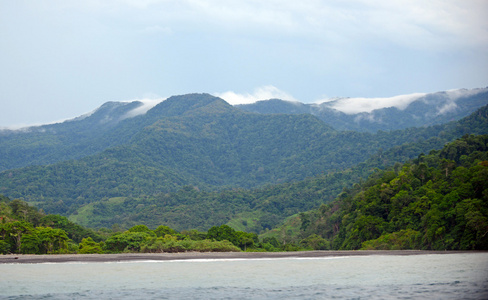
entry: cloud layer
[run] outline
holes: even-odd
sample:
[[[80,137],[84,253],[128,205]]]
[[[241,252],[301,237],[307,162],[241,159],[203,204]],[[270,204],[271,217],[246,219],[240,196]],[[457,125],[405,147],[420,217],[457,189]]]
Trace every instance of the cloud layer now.
[[[329,102],[328,107],[338,110],[347,114],[355,114],[364,112],[369,113],[377,109],[393,107],[403,110],[408,107],[411,103],[424,97],[429,94],[423,93],[413,93],[415,94],[401,95],[392,97],[378,98],[349,98],[329,99],[317,101],[318,104]],[[462,97],[472,96],[487,90],[485,89],[473,89],[469,90],[463,89],[445,91],[438,95],[448,101],[443,101],[443,106],[439,108],[439,115],[452,111],[457,107],[455,102]]]
[[[261,100],[278,99],[292,101],[297,101],[294,97],[289,94],[285,92],[280,90],[273,86],[270,85],[257,88],[251,94],[247,93],[240,94],[232,91],[229,91],[221,93],[214,93],[214,95],[223,99],[232,105],[243,104],[249,104],[254,103]]]
[[[145,98],[147,99],[139,99],[128,101],[123,101],[126,102],[130,102],[137,101],[142,103],[142,105],[128,112],[124,117],[125,118],[129,118],[144,114],[158,104],[167,99],[165,98],[155,98],[157,99],[149,98],[151,99]]]
[[[176,29],[184,29],[178,25],[199,22],[203,30],[219,30],[233,33],[258,31],[262,34],[275,34],[308,37],[334,43],[351,42],[368,39],[385,40],[415,48],[429,48],[477,45],[488,45],[488,22],[487,18],[488,2],[481,0],[437,0],[433,1],[411,0],[388,1],[384,0],[321,1],[313,0],[291,1],[276,0],[262,1],[253,0],[243,1],[203,0],[128,0],[124,1],[69,1],[73,3],[63,5],[90,9],[99,13],[110,11],[112,15],[125,15],[131,22],[153,24],[158,27],[163,23],[168,24]],[[128,14],[133,10],[143,13],[146,18],[142,19],[136,14]]]
[[[354,114],[364,112],[371,112],[374,110],[389,107],[395,107],[401,109],[405,109],[409,104],[418,99],[426,95],[427,94],[421,93],[414,93],[416,94],[404,95],[400,95],[392,97],[382,98],[344,98],[335,100],[331,103],[330,107],[345,113],[348,114]]]

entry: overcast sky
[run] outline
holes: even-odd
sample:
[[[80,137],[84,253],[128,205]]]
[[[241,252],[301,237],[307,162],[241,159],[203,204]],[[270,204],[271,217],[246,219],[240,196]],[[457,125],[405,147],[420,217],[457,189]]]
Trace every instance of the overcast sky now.
[[[121,1],[67,0],[0,0],[0,127],[46,123],[75,117],[92,110],[108,101],[159,98],[195,92],[205,92],[224,97],[231,102],[277,97],[307,103],[333,97],[390,97],[398,95],[488,86],[488,0],[346,0],[329,1],[309,0],[241,0],[127,0]]]

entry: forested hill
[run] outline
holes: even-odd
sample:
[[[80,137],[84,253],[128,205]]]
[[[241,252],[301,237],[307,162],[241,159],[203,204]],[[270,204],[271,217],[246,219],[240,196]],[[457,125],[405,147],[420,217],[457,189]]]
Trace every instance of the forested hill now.
[[[145,122],[138,122],[143,118],[127,118],[130,112],[141,107],[143,103],[135,101],[130,103],[116,102],[110,102],[106,103],[92,113],[61,123],[30,127],[17,130],[0,130],[0,170],[16,168],[34,165],[45,165],[61,161],[80,158],[103,151],[108,148],[128,142],[131,136],[143,127]]]
[[[488,249],[488,136],[466,136],[447,145],[441,150],[432,152],[403,165],[398,164],[393,168],[375,173],[365,182],[345,191],[333,202],[313,211],[301,215],[301,238],[307,237],[319,241],[333,249],[427,249],[438,250],[461,249]]]
[[[35,166],[19,169],[12,169],[0,173],[0,192],[11,198],[23,198],[50,213],[72,214],[88,204],[116,197],[138,197],[176,192],[184,186],[190,185],[201,190],[210,190],[240,187],[249,188],[270,184],[302,180],[315,175],[344,169],[362,162],[382,148],[377,161],[378,165],[368,164],[369,169],[385,163],[385,159],[392,161],[403,160],[442,146],[447,142],[468,133],[488,133],[487,108],[483,108],[471,116],[460,121],[439,126],[373,134],[337,131],[310,115],[266,115],[244,112],[215,97],[195,94],[169,98],[142,116],[122,121],[128,129],[141,128],[123,143],[97,154],[80,159],[62,162],[46,166]],[[324,195],[329,200],[331,195]],[[416,143],[403,145],[408,142]]]
[[[341,103],[351,99],[343,98],[319,104],[306,104],[275,99],[261,101],[251,104],[238,105],[238,107],[247,111],[266,114],[311,114],[338,130],[350,130],[375,133],[379,130],[385,131],[428,126],[455,121],[467,116],[479,108],[488,104],[488,88],[483,89],[463,90],[457,90],[426,94],[417,98],[404,108],[391,107],[376,109],[369,112],[352,112],[346,113],[335,107]],[[368,101],[374,102],[378,99],[361,99],[365,106]],[[416,97],[410,95],[393,97],[397,99],[404,97]],[[392,98],[390,102],[396,102]]]
[[[23,128],[18,130],[0,130],[0,171],[10,169],[34,165],[45,165],[67,160],[81,158],[98,153],[109,148],[129,143],[132,138],[146,127],[163,118],[186,114],[197,109],[202,105],[215,112],[225,107],[224,111],[233,108],[223,100],[207,94],[189,94],[181,96],[173,96],[153,107],[148,107],[143,103],[138,101],[128,102],[108,102],[92,112],[71,120],[60,123]],[[217,105],[211,105],[214,101]]]

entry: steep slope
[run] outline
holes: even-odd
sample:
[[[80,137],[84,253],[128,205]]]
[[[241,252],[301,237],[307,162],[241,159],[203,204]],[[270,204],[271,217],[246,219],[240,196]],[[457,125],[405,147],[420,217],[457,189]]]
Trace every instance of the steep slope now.
[[[343,110],[349,101],[349,107],[360,106],[368,107],[368,102],[374,103],[382,99],[351,99],[345,98],[319,104],[306,104],[275,99],[260,101],[253,104],[240,105],[236,106],[247,111],[265,114],[283,113],[288,114],[300,114],[307,113],[315,116],[334,128],[340,130],[349,130],[369,132],[385,131],[403,129],[411,127],[422,127],[445,123],[463,118],[483,106],[488,104],[488,88],[483,89],[459,90],[412,96],[400,96],[394,97],[388,102],[408,103],[408,105],[398,105],[398,107],[389,107],[363,112],[348,111]]]
[[[488,249],[488,136],[466,136],[447,145],[440,151],[434,151],[407,164],[399,165],[389,170],[376,173],[365,182],[343,192],[335,201],[316,210],[301,215],[301,238],[312,235],[319,236],[329,241],[333,249],[381,249],[385,250],[408,249],[451,250]]]
[[[198,98],[201,106],[210,101],[214,101],[215,97],[205,94],[188,94],[190,95],[172,97],[147,111],[153,105],[148,105],[139,101],[127,102],[108,102],[92,112],[74,119],[54,124],[28,127],[16,130],[0,129],[0,171],[34,165],[45,165],[72,159],[77,159],[98,153],[108,148],[128,143],[132,137],[146,126],[151,124],[163,117],[171,116],[189,108],[185,99]]]
[[[139,108],[144,104],[136,101],[131,103],[111,102],[106,103],[92,113],[60,123],[40,126],[36,126],[15,130],[0,130],[0,170],[16,168],[32,165],[44,165],[70,159],[75,159],[94,154],[114,146],[126,143],[131,136],[140,129],[131,119],[131,126],[123,126],[127,122],[131,112]]]

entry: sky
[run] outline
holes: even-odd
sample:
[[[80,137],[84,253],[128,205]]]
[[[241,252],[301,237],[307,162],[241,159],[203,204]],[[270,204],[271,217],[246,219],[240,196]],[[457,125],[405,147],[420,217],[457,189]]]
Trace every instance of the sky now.
[[[463,88],[480,88],[488,86],[488,0],[332,0],[328,1],[312,0],[240,0],[69,0],[0,0],[0,127],[14,127],[55,122],[76,117],[93,110],[108,101],[151,100],[189,93],[209,93],[223,98],[232,104],[275,98],[310,103],[337,97],[385,98],[394,99],[398,95],[433,92]]]

